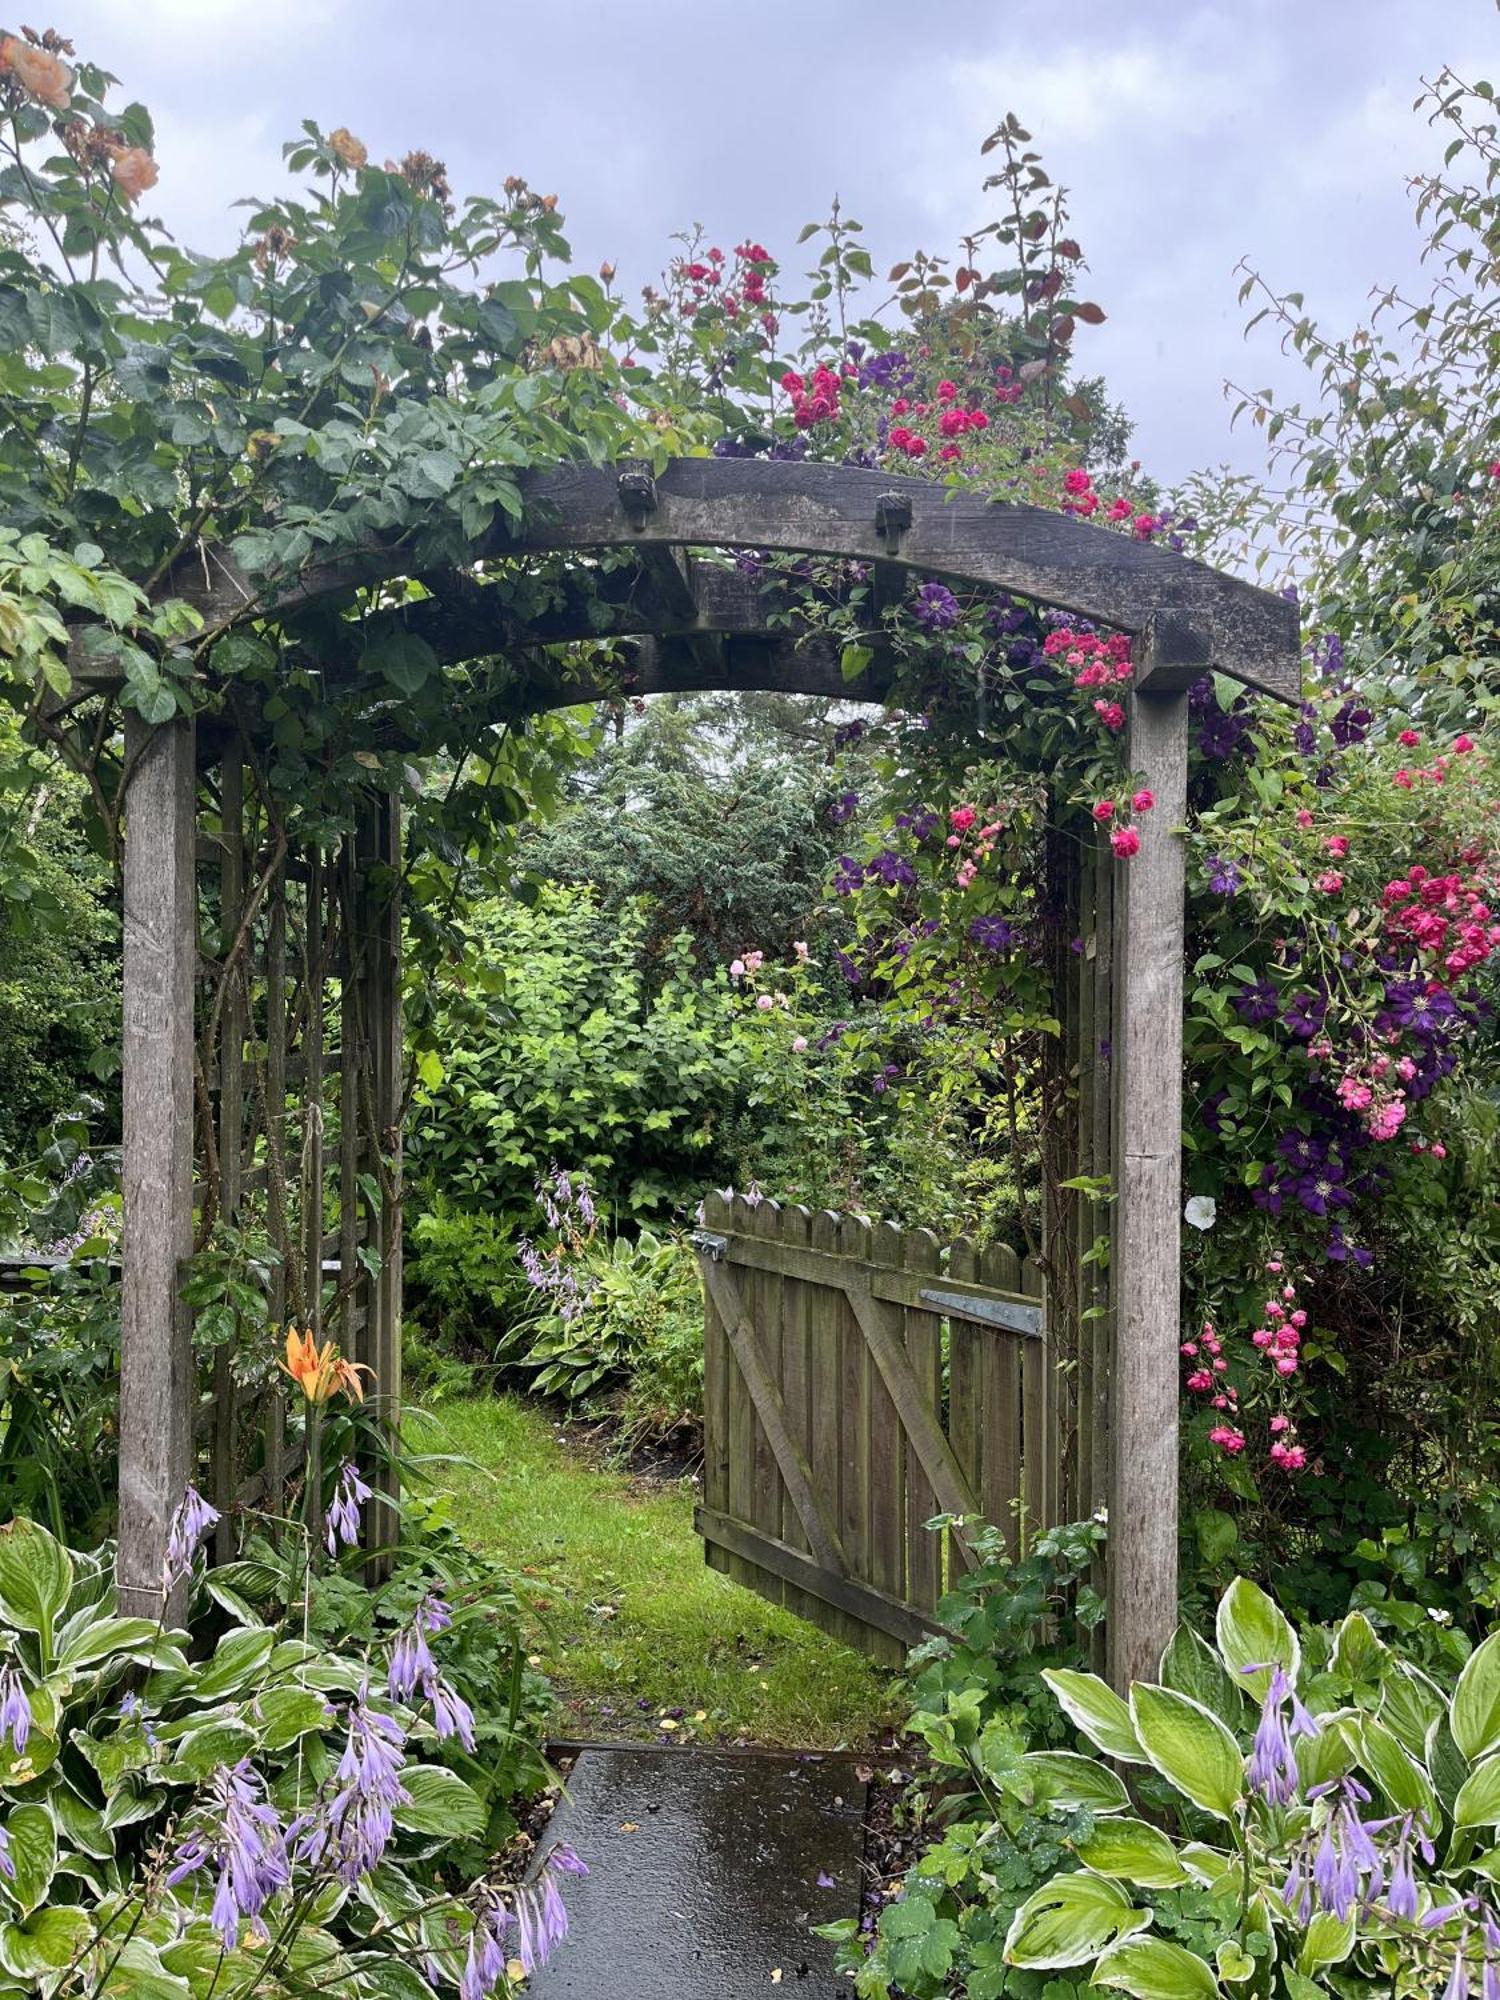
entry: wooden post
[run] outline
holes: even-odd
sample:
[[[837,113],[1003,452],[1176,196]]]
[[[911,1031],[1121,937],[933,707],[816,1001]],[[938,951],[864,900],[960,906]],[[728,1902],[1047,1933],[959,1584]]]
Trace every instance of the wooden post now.
[[[1132,1679],[1156,1680],[1159,1657],[1177,1622],[1182,1003],[1184,932],[1184,853],[1181,830],[1186,810],[1188,695],[1180,684],[1149,691],[1151,656],[1148,634],[1130,707],[1129,763],[1139,782],[1155,793],[1155,809],[1137,816],[1141,850],[1113,867],[1115,998],[1112,1045],[1115,1209],[1112,1258],[1114,1330],[1110,1456],[1108,1657],[1110,1680],[1122,1692]]]
[[[402,990],[401,825],[399,800],[393,795],[379,801],[372,815],[373,848],[382,870],[383,886],[372,910],[367,971],[375,1130],[371,1140],[384,1161],[383,1194],[378,1222],[379,1277],[371,1288],[372,1321],[368,1334],[377,1395],[393,1453],[397,1443],[401,1393],[401,1337],[403,1257],[402,1196],[403,1021]],[[393,1470],[387,1485],[393,1502],[400,1494]],[[380,1523],[381,1538],[390,1537],[394,1516]]]
[[[193,1008],[196,961],[195,837],[195,728],[189,719],[153,730],[127,717],[126,745],[133,768],[125,814],[123,913],[123,1205],[118,1584],[123,1615],[154,1617],[160,1612],[167,1529],[192,1474],[196,1382],[189,1314],[179,1295],[180,1265],[191,1254],[193,1234]]]

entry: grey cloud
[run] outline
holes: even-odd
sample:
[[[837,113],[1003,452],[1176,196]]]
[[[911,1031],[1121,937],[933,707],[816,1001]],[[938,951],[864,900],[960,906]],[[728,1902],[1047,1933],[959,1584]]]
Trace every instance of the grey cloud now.
[[[281,141],[307,116],[357,130],[377,158],[419,145],[444,157],[460,190],[492,188],[511,171],[560,196],[581,265],[612,259],[632,287],[657,276],[676,230],[700,219],[718,241],[752,232],[795,267],[797,230],[837,193],[866,226],[879,265],[921,244],[944,251],[981,214],[979,141],[1008,107],[1030,122],[1051,170],[1072,189],[1075,224],[1092,263],[1091,288],[1111,317],[1080,357],[1104,373],[1136,419],[1140,457],[1167,481],[1205,463],[1259,464],[1258,440],[1229,432],[1222,380],[1299,382],[1269,339],[1244,347],[1232,268],[1243,253],[1339,326],[1358,314],[1373,283],[1417,279],[1404,176],[1432,156],[1432,137],[1408,108],[1423,72],[1474,59],[1495,19],[1488,0],[1243,0],[1223,5],[1073,0],[793,5],[792,0],[641,0],[633,7],[588,0],[431,0],[77,0],[61,25],[160,114],[161,210],[189,242],[233,241],[232,198],[275,186]]]

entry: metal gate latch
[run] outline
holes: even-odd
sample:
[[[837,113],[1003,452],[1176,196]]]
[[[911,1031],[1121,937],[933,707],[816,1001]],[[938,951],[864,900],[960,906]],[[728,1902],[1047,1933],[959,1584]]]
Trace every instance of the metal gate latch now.
[[[729,1239],[725,1236],[700,1229],[692,1232],[690,1240],[696,1250],[717,1262],[722,1261],[728,1248]]]

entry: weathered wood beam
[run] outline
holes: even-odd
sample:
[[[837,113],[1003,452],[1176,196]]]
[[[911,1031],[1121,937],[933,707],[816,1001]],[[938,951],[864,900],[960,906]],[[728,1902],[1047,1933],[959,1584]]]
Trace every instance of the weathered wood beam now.
[[[1297,610],[1283,598],[1182,555],[1055,512],[949,491],[939,484],[856,468],[805,463],[704,459],[673,460],[654,478],[627,505],[616,469],[569,466],[526,472],[520,478],[525,511],[521,527],[500,522],[473,549],[476,560],[549,552],[656,545],[759,549],[858,558],[1006,591],[1135,634],[1155,615],[1182,614],[1202,636],[1209,664],[1250,686],[1293,699],[1301,689]],[[370,543],[279,586],[245,576],[226,549],[199,550],[166,587],[198,608],[210,633],[257,616],[291,617],[300,609],[364,586],[410,573],[411,553]],[[912,518],[894,547],[890,526],[895,502],[909,503]],[[81,643],[77,661],[81,677],[89,670]]]
[[[153,730],[129,716],[125,742],[132,767],[125,812],[123,911],[123,1221],[121,1316],[118,1590],[123,1615],[154,1617],[162,1610],[163,1572],[169,1524],[192,1476],[196,1378],[189,1313],[180,1296],[180,1266],[193,1250],[193,1008],[196,959],[194,726],[188,719]],[[180,1587],[167,1607],[170,1618],[181,1612]]]
[[[1155,809],[1140,818],[1140,851],[1113,869],[1114,997],[1112,1045],[1113,1239],[1111,1262],[1114,1340],[1112,1359],[1108,1494],[1108,1657],[1111,1682],[1123,1693],[1132,1680],[1153,1680],[1178,1616],[1177,1586],[1183,983],[1188,694],[1141,691],[1130,695],[1128,763],[1155,795]]]

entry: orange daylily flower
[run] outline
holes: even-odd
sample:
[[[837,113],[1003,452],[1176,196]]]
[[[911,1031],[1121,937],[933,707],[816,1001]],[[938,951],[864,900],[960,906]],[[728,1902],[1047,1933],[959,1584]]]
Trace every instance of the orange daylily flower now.
[[[364,1388],[359,1376],[371,1372],[366,1366],[344,1359],[331,1339],[319,1349],[310,1333],[288,1328],[284,1369],[298,1384],[309,1402],[321,1404],[337,1393],[343,1393],[360,1402],[364,1401]]]

